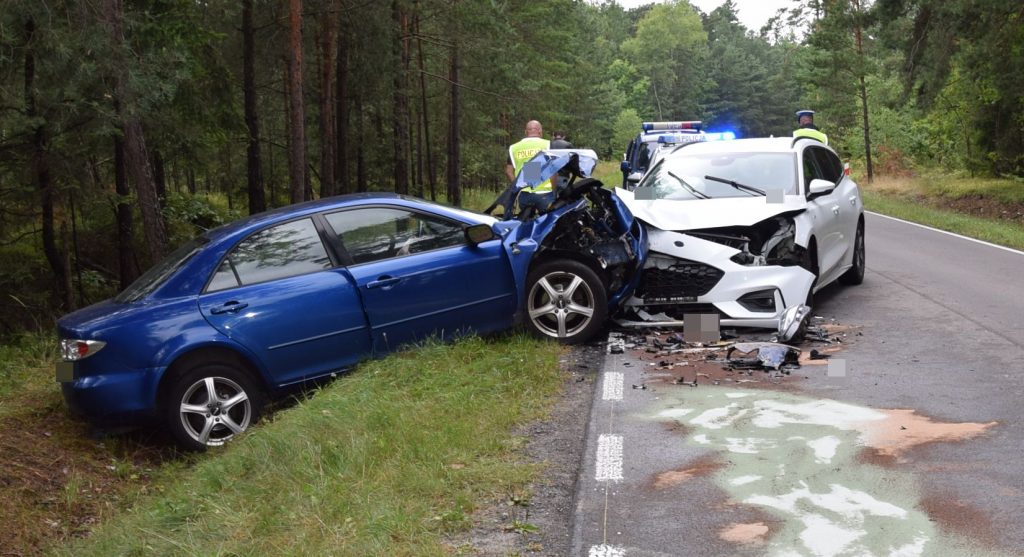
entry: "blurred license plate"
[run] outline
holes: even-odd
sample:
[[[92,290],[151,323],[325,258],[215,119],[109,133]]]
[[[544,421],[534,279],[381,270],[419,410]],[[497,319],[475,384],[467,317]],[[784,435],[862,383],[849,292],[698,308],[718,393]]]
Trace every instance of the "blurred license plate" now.
[[[57,382],[70,382],[74,380],[75,376],[75,362],[63,361],[57,363],[56,368],[56,378]]]

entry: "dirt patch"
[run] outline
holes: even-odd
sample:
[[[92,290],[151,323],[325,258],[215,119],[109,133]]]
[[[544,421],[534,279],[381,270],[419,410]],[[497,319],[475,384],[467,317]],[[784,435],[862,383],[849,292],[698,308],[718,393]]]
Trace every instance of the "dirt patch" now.
[[[886,419],[863,423],[858,429],[862,430],[864,443],[876,452],[879,457],[892,457],[901,463],[905,453],[910,449],[930,443],[963,441],[984,433],[989,428],[995,426],[999,422],[979,423],[951,423],[937,422],[926,416],[918,415],[915,410],[907,409],[881,410],[887,415]]]
[[[995,546],[998,539],[990,517],[976,507],[958,499],[952,499],[947,496],[929,496],[922,499],[918,505],[939,527],[945,531],[962,535],[989,546]]]
[[[142,432],[100,439],[89,426],[70,417],[60,401],[51,397],[48,401],[32,401],[0,418],[0,499],[6,507],[18,511],[6,515],[0,533],[0,547],[5,555],[35,555],[69,538],[84,536],[103,516],[123,507],[128,493],[145,491],[155,469],[163,462],[178,455],[170,442]]]
[[[977,196],[969,196],[960,198],[951,198],[925,199],[927,203],[939,209],[952,210],[959,213],[995,220],[1008,221],[1024,226],[1024,203],[1017,203],[1001,201],[996,199]]]
[[[651,483],[652,487],[656,489],[664,489],[672,487],[691,479],[698,477],[708,476],[725,465],[719,458],[717,454],[714,454],[699,458],[688,463],[679,469],[666,471],[655,475]]]
[[[770,528],[763,522],[756,522],[754,523],[734,523],[719,531],[719,538],[725,541],[737,544],[749,546],[759,546],[765,544]]]

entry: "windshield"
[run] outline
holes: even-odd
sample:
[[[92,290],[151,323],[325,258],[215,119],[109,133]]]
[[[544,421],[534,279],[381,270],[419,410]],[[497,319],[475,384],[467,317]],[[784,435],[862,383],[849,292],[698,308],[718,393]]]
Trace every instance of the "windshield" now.
[[[708,153],[700,154],[688,153],[684,155],[664,158],[653,167],[639,184],[637,189],[646,187],[654,189],[653,196],[648,192],[647,199],[673,199],[680,200],[760,196],[759,191],[782,190],[787,194],[796,194],[796,159],[793,153]],[[721,180],[736,182],[746,187],[735,187]],[[717,179],[706,179],[707,175]]]
[[[198,237],[184,244],[147,271],[122,292],[113,299],[117,302],[126,303],[137,301],[152,292],[196,253],[209,240],[203,237]]]

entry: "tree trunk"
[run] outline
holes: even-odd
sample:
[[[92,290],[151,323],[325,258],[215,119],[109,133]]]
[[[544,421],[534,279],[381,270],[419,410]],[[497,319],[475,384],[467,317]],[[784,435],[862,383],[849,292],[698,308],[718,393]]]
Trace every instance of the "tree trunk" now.
[[[128,98],[125,75],[127,60],[121,59],[120,53],[124,44],[123,21],[123,8],[121,0],[107,0],[105,7],[107,23],[109,25],[113,46],[120,63],[114,79],[114,99],[123,132],[126,167],[136,189],[146,242],[151,261],[155,262],[163,257],[167,249],[167,235],[160,208],[156,184],[154,179],[141,122],[130,106],[125,106],[124,101]]]
[[[422,43],[420,36],[419,14],[417,13],[414,23],[414,29],[417,36],[417,51],[419,75],[424,144],[423,151],[426,161],[426,172],[429,185],[431,200],[436,200],[436,178],[432,144],[430,138],[430,127],[425,69],[424,57]]]
[[[335,170],[337,143],[335,113],[335,80],[336,62],[335,57],[337,53],[336,40],[338,11],[336,1],[330,1],[326,5],[321,22],[321,82],[320,115],[321,153],[321,198],[337,194]]]
[[[398,63],[393,84],[393,167],[395,192],[402,194],[409,194],[409,164],[408,125],[407,116],[408,112],[407,81],[407,73],[409,64],[408,47],[408,21],[407,16],[401,8],[399,0],[392,0],[392,15],[399,40],[395,42],[394,53]]]
[[[128,187],[123,138],[119,136],[114,136],[114,163],[115,189],[118,199],[116,207],[117,237],[119,280],[121,291],[126,288],[136,279],[135,256],[133,242],[133,215],[130,203],[130,192]],[[194,178],[189,170],[191,189],[194,194]]]
[[[305,200],[306,184],[306,146],[304,116],[302,65],[302,0],[289,0],[289,33],[288,66],[288,101],[290,126],[289,141],[289,159],[291,202],[297,203]]]
[[[44,254],[54,274],[54,287],[52,291],[57,302],[64,310],[74,309],[74,302],[70,285],[70,272],[66,259],[57,245],[54,222],[54,192],[47,162],[47,143],[45,123],[39,122],[33,124],[31,160],[30,164],[32,180],[40,196],[42,238]],[[34,19],[30,18],[25,23],[24,97],[27,118],[35,120],[40,117],[36,105],[35,80],[35,28]]]
[[[348,46],[347,35],[340,35],[337,41],[336,77],[335,106],[336,125],[335,130],[336,135],[335,148],[336,163],[335,169],[338,186],[337,193],[349,193],[351,189],[349,178],[349,168],[347,155],[348,149],[347,139],[348,135],[349,118],[348,101],[349,97],[348,84]],[[339,21],[341,16],[339,11]]]
[[[449,72],[450,92],[449,126],[447,141],[447,201],[456,206],[461,206],[460,169],[460,148],[459,125],[460,120],[459,105],[459,72],[458,43],[452,46]]]
[[[242,0],[243,66],[243,89],[245,120],[248,132],[247,165],[247,186],[249,214],[255,214],[266,210],[266,206],[260,149],[259,126],[255,80],[255,53],[253,19],[253,0]]]
[[[858,21],[855,22],[854,33],[859,65],[859,93],[862,103],[862,111],[867,178],[870,183],[873,179],[873,168],[871,150],[868,99],[864,74],[866,73],[863,45],[862,28],[859,19],[862,16],[860,0],[854,0],[854,7]]]
[[[360,95],[356,97],[356,112],[358,116],[357,135],[358,133],[357,144],[357,166],[356,170],[357,186],[357,192],[364,192],[368,191],[368,184],[366,170],[365,141],[365,137],[362,96]]]

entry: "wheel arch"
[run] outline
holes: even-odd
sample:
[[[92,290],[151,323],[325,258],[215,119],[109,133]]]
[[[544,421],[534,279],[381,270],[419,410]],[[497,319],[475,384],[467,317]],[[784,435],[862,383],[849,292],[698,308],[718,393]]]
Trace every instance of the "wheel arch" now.
[[[175,378],[202,363],[218,361],[233,364],[253,379],[256,383],[258,388],[269,394],[271,390],[271,385],[258,366],[248,357],[232,347],[222,344],[210,344],[192,348],[175,356],[160,378],[155,394],[156,407],[162,407],[167,391]]]

